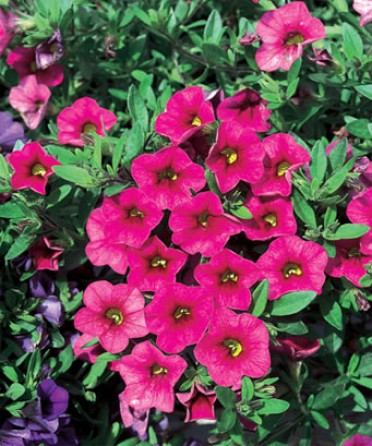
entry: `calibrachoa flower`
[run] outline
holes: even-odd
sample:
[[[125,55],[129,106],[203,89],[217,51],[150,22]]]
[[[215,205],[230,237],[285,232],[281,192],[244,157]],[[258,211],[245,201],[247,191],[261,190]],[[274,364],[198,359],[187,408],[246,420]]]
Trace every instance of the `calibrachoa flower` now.
[[[60,257],[64,251],[64,249],[58,246],[54,246],[51,242],[47,237],[43,236],[36,241],[29,249],[30,256],[33,258],[33,262],[36,270],[46,270],[57,271],[59,268],[58,257]]]
[[[107,220],[106,230],[109,237],[115,242],[125,243],[129,246],[135,248],[140,248],[150,235],[151,232],[160,222],[163,216],[162,212],[155,203],[151,200],[142,192],[135,188],[130,188],[113,197],[105,198],[102,205],[103,214]]]
[[[259,68],[264,71],[273,71],[281,68],[288,71],[294,61],[302,56],[304,46],[324,38],[326,34],[324,26],[320,20],[311,16],[305,3],[301,1],[295,1],[276,9],[267,12],[262,16],[257,25],[256,32],[262,39],[263,43],[256,53],[256,61]]]
[[[138,410],[131,408],[125,399],[124,392],[119,393],[120,411],[123,423],[126,428],[131,428],[137,434],[140,439],[144,441],[147,437],[147,431],[149,420],[150,410]]]
[[[9,12],[5,14],[0,8],[0,58],[4,52],[14,35],[14,30],[15,16]]]
[[[80,360],[94,364],[99,356],[106,352],[98,342],[90,347],[85,347],[85,345],[91,342],[96,336],[85,334],[80,335],[73,343],[73,351],[75,356]]]
[[[167,247],[158,237],[154,236],[149,239],[140,249],[130,249],[128,253],[128,259],[130,270],[127,280],[128,284],[136,287],[143,291],[153,291],[167,283],[171,283],[176,282],[176,276],[186,262],[188,256],[181,251]]]
[[[69,396],[68,392],[62,387],[58,386],[52,379],[46,379],[38,386],[37,390],[37,394],[41,401],[42,417],[46,420],[53,420],[57,418],[61,415],[66,411],[68,406]]]
[[[239,315],[229,310],[220,309],[215,315],[211,323],[211,327],[207,333],[194,349],[194,353],[197,361],[206,366],[211,377],[217,385],[224,386],[234,386],[234,388],[239,388],[241,384],[240,380],[244,376],[248,376],[252,378],[259,378],[265,375],[268,371],[270,367],[269,340],[269,335],[265,325],[261,320],[249,314],[244,313]]]
[[[269,300],[275,300],[280,298],[283,294],[291,292],[304,290],[313,291],[320,295],[325,279],[324,271],[327,264],[328,258],[327,254],[324,248],[315,242],[302,240],[300,237],[294,235],[281,237],[271,242],[267,251],[257,260],[257,265],[264,277],[268,279],[269,285]]]
[[[50,38],[43,42],[37,45],[35,52],[35,57],[36,65],[38,69],[44,70],[53,65],[64,56],[64,49],[62,43],[62,38],[60,30],[56,29]]]
[[[321,49],[316,49],[318,48],[313,47],[314,56],[308,56],[308,59],[313,62],[320,66],[332,66],[333,64],[333,58],[325,48]]]
[[[36,47],[25,47],[19,46],[10,52],[7,58],[7,64],[13,68],[19,75],[21,82],[26,76],[35,75],[36,79],[39,84],[44,84],[48,86],[56,86],[62,83],[63,79],[63,66],[57,64],[51,65],[44,69],[39,69],[36,63]]]
[[[248,196],[244,204],[248,208],[252,215],[252,219],[241,220],[243,229],[248,239],[253,240],[267,240],[276,237],[286,235],[292,235],[296,233],[297,229],[297,223],[293,213],[293,207],[290,199],[276,196],[268,197],[260,197]]]
[[[342,444],[342,446],[371,446],[372,442],[372,437],[358,434],[356,434],[352,436],[352,437]]]
[[[223,213],[222,205],[217,195],[211,192],[203,192],[192,198],[189,202],[175,208],[172,212],[169,219],[169,226],[173,232],[172,241],[177,245],[190,254],[195,254],[199,252],[204,256],[210,257],[222,250],[231,235],[238,234],[241,230],[240,224]]]
[[[286,196],[290,195],[292,187],[291,182],[292,177],[291,172],[297,170],[311,159],[310,154],[301,145],[297,144],[294,138],[288,134],[278,133],[269,136],[263,140],[263,144],[265,149],[266,155],[264,159],[264,166],[265,170],[264,175],[260,181],[251,185],[254,195],[279,195]]]
[[[19,112],[27,127],[33,130],[37,128],[45,116],[49,99],[52,94],[46,85],[38,83],[36,78],[33,74],[29,76],[25,77],[19,85],[10,89],[9,98],[9,102],[12,107]]]
[[[193,163],[185,151],[177,147],[167,147],[162,149],[154,154],[145,154],[140,156],[133,161],[131,168],[131,172],[134,179],[142,192],[155,201],[161,209],[172,209],[178,205],[185,203],[191,198],[191,190],[198,192],[204,187],[206,182],[205,177],[204,170],[200,165]]]
[[[227,249],[226,248],[212,258],[210,262],[198,265],[194,271],[194,275],[199,284],[204,288],[207,294],[213,296],[216,302],[219,306],[233,308],[239,310],[247,310],[251,302],[251,294],[249,289],[254,283],[260,279],[260,275],[256,265],[252,262]]]
[[[137,410],[145,410],[153,407],[164,412],[172,412],[174,408],[175,397],[173,388],[187,367],[186,361],[178,355],[166,356],[148,341],[135,345],[131,355],[122,357],[119,370],[122,377],[125,382],[126,386],[122,395],[128,405]]]
[[[195,344],[199,341],[207,327],[213,311],[213,302],[212,295],[200,287],[188,287],[182,284],[177,283],[164,285],[156,291],[153,299],[150,304],[146,306],[145,313],[146,323],[151,333],[157,334],[157,346],[167,353],[176,353],[180,352],[189,345]]]
[[[217,399],[216,393],[212,390],[206,390],[204,387],[197,383],[194,383],[192,387],[188,393],[177,393],[176,395],[178,399],[186,408],[186,415],[185,422],[191,422],[196,420],[205,419],[216,420],[214,406]]]
[[[45,195],[48,179],[53,173],[52,167],[62,164],[57,159],[50,155],[48,155],[40,144],[36,142],[32,142],[24,145],[22,150],[13,152],[8,156],[8,160],[14,171],[11,180],[11,185],[14,190],[19,190],[28,188],[40,194]]]
[[[241,125],[234,121],[222,123],[219,128],[216,142],[212,147],[206,160],[206,164],[211,171],[215,173],[218,186],[222,193],[226,193],[232,189],[242,180],[251,183],[255,183],[259,181],[264,174],[263,161],[265,152],[261,143],[257,135],[249,130],[245,130]]]
[[[348,217],[351,222],[357,224],[361,224],[369,226],[371,230],[361,238],[360,244],[362,252],[370,253],[368,252],[371,248],[372,228],[372,189],[369,189],[364,193],[351,200],[347,208],[346,213]]]
[[[17,140],[26,141],[23,126],[19,123],[14,121],[11,115],[4,112],[0,112],[0,152],[10,151],[14,146]]]
[[[272,112],[265,106],[269,103],[262,98],[257,91],[247,88],[246,88],[227,98],[221,102],[217,109],[217,115],[220,120],[225,121],[234,121],[240,123],[246,129],[258,132],[265,132],[271,128],[271,126],[268,120]]]
[[[177,146],[185,141],[208,124],[213,122],[215,119],[212,103],[205,99],[202,87],[193,86],[184,89],[174,94],[168,101],[166,105],[166,111],[158,116],[155,123],[155,131],[160,134],[169,137],[173,145]]]
[[[321,347],[320,340],[316,338],[313,342],[308,338],[304,336],[288,336],[285,338],[277,338],[276,341],[277,344],[273,344],[271,348],[273,350],[286,355],[294,361],[300,361],[312,355],[318,351]]]
[[[70,108],[68,107],[62,110],[57,117],[57,126],[59,130],[58,139],[61,144],[66,144],[83,147],[84,143],[82,136],[85,133],[96,133],[101,136],[104,136],[105,131],[108,131],[116,124],[117,120],[116,116],[110,111],[104,108],[100,107],[94,99],[88,97],[84,97],[75,101]]]
[[[143,310],[145,302],[143,297],[139,290],[124,284],[114,285],[104,280],[90,283],[85,292],[83,298],[84,303],[86,306],[77,312],[74,320],[75,328],[84,333],[93,336],[98,337],[99,341],[104,348],[111,353],[117,353],[123,351],[128,345],[129,339],[142,337],[149,333],[145,323]]]
[[[354,0],[353,3],[353,9],[361,15],[359,24],[361,25],[359,26],[364,26],[371,22],[372,22],[372,4],[370,0]]]

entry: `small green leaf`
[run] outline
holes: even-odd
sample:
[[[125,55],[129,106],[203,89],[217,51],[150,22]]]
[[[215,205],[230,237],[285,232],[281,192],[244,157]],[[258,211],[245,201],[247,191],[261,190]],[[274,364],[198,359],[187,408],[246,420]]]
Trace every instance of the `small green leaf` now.
[[[326,430],[329,429],[329,423],[325,417],[319,412],[315,411],[312,410],[310,413],[316,423],[321,427]]]
[[[370,120],[366,119],[357,119],[347,123],[346,128],[349,132],[358,137],[364,139],[372,139],[372,131],[370,125]]]
[[[235,216],[242,219],[251,219],[252,217],[252,215],[248,208],[245,206],[241,206],[237,208],[231,208],[230,212]]]
[[[330,297],[321,298],[319,302],[320,306],[321,313],[324,318],[327,322],[338,330],[342,331],[343,327],[343,315],[342,310],[339,304],[334,300]]]
[[[327,166],[327,158],[325,152],[325,148],[321,141],[317,141],[312,150],[311,154],[312,160],[310,166],[310,172],[313,179],[317,179],[320,185],[324,178]]]
[[[143,99],[134,85],[131,85],[129,89],[128,96],[128,107],[130,114],[132,118],[135,123],[139,123],[145,131],[147,130],[149,121],[148,113]]]
[[[301,68],[302,62],[302,58],[297,58],[299,59],[295,60],[291,66],[289,72],[288,70],[287,79],[288,85],[289,85],[295,80],[298,78]]]
[[[293,207],[296,214],[305,224],[312,228],[317,228],[317,223],[315,213],[312,207],[308,203],[301,193],[297,190],[293,190],[292,199]]]
[[[222,20],[220,15],[218,11],[216,10],[212,10],[212,11],[208,18],[204,31],[204,40],[207,42],[213,43],[217,45],[218,45],[220,40],[222,28]]]
[[[282,296],[279,299],[272,302],[272,307],[271,316],[283,316],[295,314],[299,312],[308,306],[316,297],[318,293],[311,291],[299,291],[297,292],[289,293]]]
[[[233,411],[230,409],[225,409],[221,414],[218,420],[217,427],[219,432],[223,433],[227,432],[233,428],[236,422],[237,418],[237,413]]]
[[[95,187],[100,183],[94,177],[90,175],[88,171],[82,168],[72,165],[65,165],[61,166],[54,166],[53,170],[56,174],[56,175],[65,180],[86,188]]]
[[[358,238],[370,231],[370,227],[366,225],[354,224],[348,223],[342,225],[338,227],[334,233],[327,236],[327,240],[332,240],[353,239]]]
[[[326,409],[332,407],[341,396],[342,398],[345,388],[345,384],[341,383],[331,385],[327,386],[320,392],[316,395],[314,401],[311,408],[317,410],[322,409]]]
[[[260,401],[263,405],[263,407],[258,410],[257,413],[261,415],[268,415],[282,413],[288,410],[289,406],[290,406],[288,401],[282,400],[274,398],[270,399],[261,399]]]
[[[369,85],[363,85],[355,86],[354,88],[361,94],[371,100],[372,100],[372,84],[367,84]]]
[[[339,169],[344,163],[346,158],[347,150],[347,145],[348,143],[347,138],[343,138],[337,143],[331,152],[328,156],[328,164],[329,162],[331,172],[335,172],[334,171]]]
[[[23,396],[26,391],[25,387],[22,385],[18,383],[13,383],[8,389],[6,392],[6,396],[13,400],[13,401],[17,400],[21,397]]]
[[[252,381],[249,377],[245,376],[242,379],[242,401],[244,402],[249,401],[253,398],[254,394],[254,385]]]
[[[260,317],[264,311],[265,310],[268,298],[269,286],[268,282],[266,279],[260,283],[253,292],[252,294],[252,298],[254,305],[252,312],[252,316],[253,315],[257,317]]]
[[[343,40],[344,44],[344,49],[346,57],[350,60],[357,59],[361,60],[363,56],[363,42],[357,30],[352,26],[345,22],[342,25]]]
[[[236,402],[236,396],[234,392],[230,389],[225,387],[220,386],[216,386],[215,389],[216,394],[218,399],[225,408],[232,408],[235,406]]]

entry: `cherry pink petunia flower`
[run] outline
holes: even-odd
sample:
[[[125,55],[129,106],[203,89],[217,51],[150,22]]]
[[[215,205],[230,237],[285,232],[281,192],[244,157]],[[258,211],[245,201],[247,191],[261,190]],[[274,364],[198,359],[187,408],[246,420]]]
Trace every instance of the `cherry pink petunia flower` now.
[[[360,244],[362,252],[366,252],[368,254],[371,248],[372,228],[372,189],[369,189],[364,193],[356,197],[350,201],[347,208],[346,213],[349,219],[352,223],[359,224],[368,225],[371,230],[361,238]]]
[[[57,271],[59,268],[58,257],[60,257],[64,251],[64,249],[58,246],[53,245],[51,241],[46,237],[42,235],[29,249],[29,253],[33,261],[36,270],[46,270]]]
[[[220,310],[214,317],[211,324],[211,328],[194,349],[194,353],[197,361],[206,366],[210,376],[218,386],[234,386],[234,388],[240,388],[241,384],[241,379],[244,375],[253,378],[259,378],[265,375],[268,371],[270,367],[269,336],[266,326],[262,321],[252,315],[245,313],[239,315],[229,310]]]
[[[5,14],[0,8],[0,57],[2,56],[5,50],[14,36],[15,16],[9,12]]]
[[[264,175],[260,182],[252,184],[252,192],[256,195],[270,196],[275,195],[288,196],[291,192],[292,186],[291,182],[292,178],[291,172],[298,170],[303,165],[310,161],[311,157],[309,153],[300,145],[296,143],[295,139],[289,134],[278,133],[269,136],[263,140],[263,144],[265,149],[266,155],[264,159],[264,166],[265,170]]]
[[[33,130],[36,129],[44,118],[47,110],[48,103],[51,93],[47,86],[43,84],[38,84],[35,76],[31,75],[23,79],[19,86],[10,88],[9,98],[9,102],[12,107],[19,112],[27,127]]]
[[[364,26],[371,22],[372,22],[372,4],[371,0],[354,0],[353,3],[353,9],[361,15],[359,24],[361,25],[359,26]]]
[[[341,445],[344,446],[371,446],[372,444],[372,437],[358,434],[355,434]]]
[[[189,202],[175,208],[171,213],[169,220],[169,226],[173,232],[172,239],[173,243],[180,246],[186,252],[192,254],[199,252],[204,256],[209,257],[221,251],[228,241],[230,236],[237,234],[241,231],[241,227],[238,222],[224,214],[222,205],[217,195],[211,192],[203,192],[192,198]]]
[[[272,344],[271,349],[287,356],[293,361],[301,361],[317,352],[321,348],[320,340],[316,338],[313,342],[308,338],[304,336],[288,336],[285,338],[277,338],[276,340],[277,344]]]
[[[124,243],[112,241],[112,240],[108,233],[107,228],[108,221],[102,208],[94,209],[87,220],[86,231],[90,241],[87,243],[85,250],[87,256],[89,260],[93,265],[98,266],[108,265],[116,272],[123,275],[126,273],[128,266],[128,261],[127,254],[128,248],[126,244]]]
[[[361,249],[361,238],[355,238],[357,239],[341,240],[334,242],[336,249],[336,255],[334,258],[330,258],[326,270],[327,274],[333,277],[345,277],[356,286],[360,287],[360,280],[367,272],[364,266],[371,262],[372,262],[372,249]],[[367,248],[371,248],[368,245]]]
[[[102,354],[106,352],[98,342],[90,347],[84,347],[95,338],[95,336],[83,334],[78,337],[73,344],[73,351],[75,356],[79,359],[83,361],[88,362],[93,364],[96,363],[98,357]]]
[[[46,194],[46,186],[48,182],[48,179],[53,173],[52,167],[62,164],[57,159],[50,155],[48,155],[40,144],[36,142],[32,142],[24,145],[22,149],[11,153],[7,158],[7,159],[14,170],[11,180],[11,185],[14,191],[29,188],[35,192],[44,195]]]
[[[252,214],[252,219],[241,220],[243,229],[248,239],[253,240],[267,240],[276,237],[286,235],[292,235],[296,234],[297,228],[297,223],[294,216],[292,203],[290,199],[276,196],[268,197],[260,197],[248,196],[244,205]]]
[[[187,363],[184,359],[177,355],[166,356],[148,341],[138,344],[134,347],[131,355],[122,357],[120,363],[119,371],[126,385],[125,389],[122,395],[128,405],[137,410],[143,410],[155,408],[161,411],[169,413],[173,411],[175,402],[174,387],[187,367]]]
[[[135,188],[130,188],[113,197],[105,198],[102,205],[103,212],[107,220],[106,229],[108,237],[114,242],[124,243],[133,248],[140,248],[150,235],[151,231],[159,224],[163,216],[162,212],[155,203],[151,200],[142,192]]]
[[[251,261],[243,258],[237,254],[227,249],[224,249],[212,258],[210,262],[198,265],[194,271],[194,275],[199,284],[205,288],[207,293],[214,297],[217,304],[222,307],[227,307],[239,310],[247,310],[251,302],[251,294],[249,288],[260,279],[260,274],[255,264]]]
[[[206,164],[211,171],[215,173],[217,184],[222,193],[226,193],[231,190],[242,180],[249,183],[257,183],[262,177],[264,172],[263,161],[265,154],[261,141],[255,133],[249,130],[245,130],[243,126],[234,121],[222,123],[219,128],[216,142],[212,147],[206,160]]]
[[[86,306],[82,308],[76,313],[74,323],[76,329],[86,334],[97,337],[102,347],[111,353],[118,353],[124,350],[128,345],[129,339],[142,337],[148,334],[144,317],[144,306],[145,302],[144,298],[138,289],[129,286],[125,284],[114,285],[104,280],[90,283],[84,292],[83,301]]]
[[[262,39],[263,43],[256,53],[256,61],[259,68],[264,71],[274,71],[280,68],[288,71],[292,65],[294,61],[302,56],[304,46],[319,40],[325,38],[326,34],[325,27],[319,19],[312,17],[304,1],[295,1],[274,10],[266,12],[261,18],[257,25],[256,32]]]
[[[193,163],[185,151],[177,147],[167,147],[162,149],[154,154],[144,154],[135,159],[132,164],[131,171],[133,177],[142,192],[155,201],[161,209],[171,209],[188,201],[191,197],[191,190],[198,192],[204,187],[206,182],[205,177],[204,170],[200,165]]]
[[[26,76],[35,75],[37,82],[51,87],[56,86],[62,83],[64,75],[63,72],[63,66],[58,64],[54,64],[43,70],[37,68],[36,59],[36,47],[24,47],[20,46],[9,52],[7,59],[7,64],[13,68],[19,75],[21,82]]]
[[[57,117],[57,126],[59,130],[58,139],[61,144],[67,144],[80,147],[84,146],[84,142],[81,136],[85,133],[96,133],[101,136],[104,136],[105,131],[108,131],[116,124],[117,120],[116,116],[110,111],[104,108],[100,107],[94,99],[88,97],[84,97],[75,101],[70,108],[68,107],[62,110]]]
[[[172,248],[168,248],[158,237],[154,236],[149,239],[140,249],[130,249],[128,253],[128,259],[130,270],[127,280],[128,284],[136,287],[143,291],[154,291],[158,288],[168,283],[172,283],[176,282],[176,276],[186,262],[188,255],[180,251]]]
[[[266,108],[268,102],[261,98],[258,92],[252,89],[246,88],[227,98],[221,102],[217,109],[217,116],[222,121],[234,121],[239,123],[247,129],[257,132],[265,132],[272,127],[268,121],[272,112],[272,111]]]
[[[174,94],[168,101],[166,105],[166,111],[158,116],[155,123],[155,131],[160,134],[169,138],[175,147],[184,142],[197,132],[201,130],[208,124],[213,123],[215,119],[212,102],[206,101],[202,87],[192,86],[184,89]]]
[[[177,393],[176,395],[178,399],[186,408],[186,413],[185,422],[190,422],[203,419],[214,420],[216,419],[214,406],[217,399],[216,393],[212,390],[207,390],[202,386],[198,383],[194,383],[192,387],[189,392],[185,393]]]
[[[207,327],[213,312],[213,300],[211,294],[207,293],[206,290],[200,287],[188,287],[179,283],[174,284],[167,284],[157,289],[153,299],[150,304],[146,306],[145,312],[146,324],[152,334],[157,334],[157,346],[167,353],[176,353],[180,352],[190,345],[196,344],[201,338]]]
[[[321,295],[322,287],[325,281],[325,276],[324,271],[327,264],[328,258],[327,254],[324,248],[315,242],[302,240],[299,236],[283,236],[271,242],[267,251],[257,260],[257,265],[264,277],[268,279],[269,285],[269,300],[275,300],[280,298],[284,294],[292,292],[305,290],[310,291],[314,291]]]

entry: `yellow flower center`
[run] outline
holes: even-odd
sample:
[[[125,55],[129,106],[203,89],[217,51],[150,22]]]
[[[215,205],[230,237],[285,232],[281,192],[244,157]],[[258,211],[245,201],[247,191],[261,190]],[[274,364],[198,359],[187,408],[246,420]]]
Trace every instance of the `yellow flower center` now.
[[[40,163],[36,163],[32,168],[31,172],[33,176],[39,176],[43,177],[46,175],[47,171],[45,167],[41,164]]]
[[[150,265],[155,268],[160,267],[162,267],[164,270],[167,266],[167,261],[161,257],[159,256],[155,256],[151,261]]]
[[[227,270],[222,274],[221,278],[222,282],[227,283],[225,282],[231,281],[236,283],[238,280],[238,275],[235,273],[229,270]]]
[[[293,263],[287,263],[289,264],[285,265],[283,272],[285,278],[289,278],[291,275],[300,276],[302,275],[302,271],[301,267],[297,264]]]
[[[349,258],[353,258],[357,257],[358,258],[362,257],[362,255],[358,249],[357,247],[353,247],[348,251],[347,255]]]
[[[194,126],[201,126],[202,122],[200,118],[196,115],[197,116],[194,116],[191,122],[191,125]]]
[[[303,42],[304,42],[305,38],[299,33],[289,33],[287,36],[285,41],[285,45],[289,46],[293,45],[297,45]]]
[[[154,364],[151,370],[152,375],[168,374],[168,369],[161,366],[157,364]]]
[[[282,161],[284,162],[279,163],[277,167],[277,176],[281,177],[282,176],[284,175],[291,165],[291,164],[286,161]]]
[[[158,178],[161,180],[165,179],[169,179],[173,181],[177,180],[178,176],[171,168],[167,168],[167,169],[163,171],[158,174]]]
[[[227,339],[224,341],[224,345],[230,349],[230,353],[233,358],[237,357],[242,353],[243,349],[242,344],[238,341],[235,339]]]
[[[35,61],[33,61],[34,62],[31,62],[30,66],[30,70],[33,74],[34,73],[37,71],[37,66]]]
[[[186,315],[190,315],[190,310],[187,308],[178,307],[174,314],[175,319],[179,319]]]
[[[132,208],[129,213],[129,216],[133,218],[137,217],[144,218],[144,213],[142,212],[136,208]]]
[[[118,326],[121,325],[124,319],[122,313],[119,309],[115,308],[111,308],[106,311],[105,316],[109,319],[113,320],[114,324]]]
[[[93,124],[89,122],[85,124],[84,123],[83,129],[83,133],[96,133],[97,129],[97,127]]]
[[[208,224],[207,220],[209,216],[209,214],[207,211],[203,213],[197,218],[199,224],[204,228],[208,226]]]
[[[220,152],[220,153],[226,157],[226,161],[229,165],[233,164],[237,161],[238,157],[238,155],[236,151],[234,149],[230,148],[226,148]]]
[[[58,44],[55,42],[49,46],[49,51],[51,54],[55,54],[58,50]]]
[[[269,213],[263,217],[263,220],[268,223],[271,227],[276,227],[277,225],[277,218],[275,214],[271,213]]]

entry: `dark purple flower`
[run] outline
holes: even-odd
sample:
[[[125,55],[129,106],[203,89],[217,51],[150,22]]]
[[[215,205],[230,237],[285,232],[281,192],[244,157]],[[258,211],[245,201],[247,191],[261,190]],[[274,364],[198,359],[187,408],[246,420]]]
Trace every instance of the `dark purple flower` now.
[[[29,285],[30,291],[33,296],[37,298],[45,298],[49,296],[53,296],[55,291],[55,284],[46,272],[39,271],[31,277],[29,281]]]
[[[5,112],[0,112],[0,153],[8,152],[12,150],[17,140],[21,140],[24,142],[26,142],[23,126],[19,123],[14,121],[11,115]]]
[[[19,335],[14,337],[21,347],[25,352],[33,352],[36,348],[43,349],[49,345],[48,333],[47,331],[45,321],[44,323],[40,317],[41,323],[36,329],[33,334],[27,335]]]
[[[313,46],[314,57],[308,55],[308,59],[321,66],[332,66],[333,62],[333,58],[332,57],[326,49],[318,49],[314,47]]]
[[[46,420],[52,420],[56,419],[66,411],[68,406],[69,396],[68,392],[63,388],[59,386],[51,379],[46,379],[38,386],[37,393],[39,398],[41,402],[42,418]]]
[[[63,57],[64,53],[64,48],[62,42],[62,38],[61,33],[58,28],[49,39],[36,46],[36,52],[35,56],[37,69],[46,70],[49,66],[56,64],[55,63]]]
[[[62,304],[59,299],[55,296],[49,296],[43,300],[41,304],[37,307],[37,311],[49,322],[59,327],[63,324],[64,320],[62,309]]]

